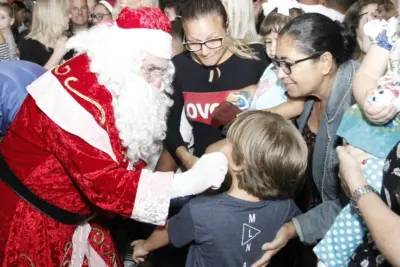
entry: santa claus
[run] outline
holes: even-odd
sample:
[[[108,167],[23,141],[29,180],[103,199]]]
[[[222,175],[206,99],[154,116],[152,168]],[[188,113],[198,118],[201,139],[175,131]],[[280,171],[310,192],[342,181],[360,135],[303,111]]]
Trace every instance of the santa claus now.
[[[165,223],[171,198],[199,193],[211,187],[219,188],[227,171],[227,158],[221,153],[211,154],[200,159],[192,169],[183,174],[155,173],[145,169],[147,159],[161,148],[166,129],[166,114],[173,101],[167,96],[172,92],[171,84],[174,68],[171,62],[171,25],[168,18],[157,8],[126,9],[122,11],[115,25],[100,25],[69,39],[68,48],[76,50],[80,55],[46,73],[28,87],[28,95],[0,145],[0,169],[3,181],[0,185],[0,266],[13,266],[51,267],[58,266],[120,266],[116,251],[103,218],[115,213],[144,222],[160,225]]]

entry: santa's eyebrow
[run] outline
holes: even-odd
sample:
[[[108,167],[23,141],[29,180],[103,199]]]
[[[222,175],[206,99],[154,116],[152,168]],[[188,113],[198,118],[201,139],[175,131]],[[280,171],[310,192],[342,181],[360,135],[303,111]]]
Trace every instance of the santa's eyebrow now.
[[[145,66],[148,68],[151,68],[155,70],[158,70],[163,71],[167,69],[168,68],[162,68],[153,64],[149,64]]]

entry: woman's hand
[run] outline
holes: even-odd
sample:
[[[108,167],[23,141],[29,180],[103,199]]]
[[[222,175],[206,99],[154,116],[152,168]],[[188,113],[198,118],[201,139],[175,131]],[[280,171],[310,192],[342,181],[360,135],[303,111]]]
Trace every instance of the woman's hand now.
[[[56,42],[54,49],[54,53],[62,57],[67,53],[66,42],[67,44],[68,38],[65,36],[61,36]]]
[[[350,198],[353,192],[361,185],[368,184],[362,172],[362,167],[367,159],[373,156],[363,151],[352,146],[349,145],[345,147],[340,146],[336,148],[339,160],[339,176],[341,183],[342,188],[348,197]]]
[[[264,267],[268,265],[272,257],[276,254],[284,247],[285,247],[288,242],[296,236],[295,228],[294,227],[293,222],[287,222],[289,223],[285,223],[277,233],[275,238],[273,241],[269,243],[265,243],[262,248],[262,250],[266,251],[262,257],[256,262],[250,267]]]
[[[151,251],[146,250],[144,245],[145,245],[146,240],[137,240],[131,243],[132,244],[130,245],[134,247],[132,258],[135,262],[141,262],[145,261],[145,259],[150,252]]]
[[[391,120],[397,113],[397,111],[396,107],[392,104],[387,105],[377,106],[372,105],[369,101],[369,98],[371,94],[367,94],[364,101],[363,106],[363,111],[368,120],[373,123],[378,125],[385,124]]]

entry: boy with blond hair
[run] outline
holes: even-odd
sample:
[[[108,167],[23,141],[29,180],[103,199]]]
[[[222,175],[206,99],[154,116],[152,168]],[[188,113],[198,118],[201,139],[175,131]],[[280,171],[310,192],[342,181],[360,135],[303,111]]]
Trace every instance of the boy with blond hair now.
[[[228,158],[229,166],[229,173],[232,178],[231,186],[228,192],[213,196],[201,196],[194,199],[184,206],[180,213],[170,219],[164,227],[157,228],[147,240],[138,240],[133,242],[134,250],[133,258],[137,261],[143,261],[150,252],[166,245],[170,242],[176,247],[191,245],[185,266],[195,267],[202,266],[210,267],[215,266],[221,267],[244,266],[248,267],[259,258],[262,246],[267,240],[271,241],[283,224],[299,214],[299,210],[292,199],[302,179],[307,163],[307,147],[302,137],[293,125],[278,114],[261,111],[249,111],[239,116],[232,125],[228,133],[226,145],[222,149]]]

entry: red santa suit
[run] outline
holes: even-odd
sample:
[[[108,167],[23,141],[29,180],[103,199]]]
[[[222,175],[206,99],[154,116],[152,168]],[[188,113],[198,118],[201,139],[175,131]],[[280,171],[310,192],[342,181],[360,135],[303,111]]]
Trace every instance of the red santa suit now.
[[[82,54],[48,72],[28,87],[29,94],[3,140],[0,144],[0,151],[10,168],[24,185],[35,194],[47,202],[70,212],[80,214],[94,214],[94,218],[80,225],[69,225],[58,222],[41,212],[21,198],[11,189],[0,181],[0,266],[22,266],[43,267],[66,266],[121,266],[108,229],[104,226],[101,213],[105,211],[141,221],[159,225],[164,224],[167,217],[173,182],[173,173],[154,173],[144,169],[146,163],[140,160],[134,163],[128,158],[126,149],[122,144],[116,124],[113,106],[113,96],[108,89],[99,84],[97,76],[91,70],[90,55]],[[156,33],[152,38],[158,39],[161,43],[169,38],[167,33],[170,29],[169,21],[158,8],[144,8],[122,12],[114,27],[131,28],[143,28],[145,24]],[[127,22],[125,14],[134,15],[137,19]],[[158,14],[156,22],[152,22],[154,14]]]

